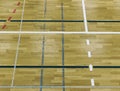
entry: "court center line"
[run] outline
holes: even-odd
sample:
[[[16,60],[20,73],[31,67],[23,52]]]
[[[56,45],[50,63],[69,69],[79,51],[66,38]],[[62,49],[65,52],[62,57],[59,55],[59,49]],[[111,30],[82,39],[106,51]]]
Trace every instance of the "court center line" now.
[[[62,66],[64,66],[64,34],[62,34]],[[65,71],[63,67],[62,69],[62,86],[65,86],[65,79],[64,74],[65,76]],[[64,20],[64,5],[62,1],[61,6],[61,19]],[[64,31],[64,22],[62,22],[62,26],[60,27],[62,27],[62,31]],[[65,91],[65,88],[63,88],[63,91]]]
[[[82,6],[83,12],[84,22],[85,32],[89,32],[88,31],[87,18],[86,13],[85,2],[86,1],[82,0]]]
[[[20,35],[19,33],[17,46],[15,60],[13,72],[12,77],[11,87],[12,86],[14,85],[14,81],[16,69],[16,67],[18,59],[19,49],[21,38],[21,33]],[[21,18],[20,29],[20,33],[22,30],[22,23],[24,22],[22,22],[24,15],[25,4],[25,0],[24,0],[23,5],[22,13]]]

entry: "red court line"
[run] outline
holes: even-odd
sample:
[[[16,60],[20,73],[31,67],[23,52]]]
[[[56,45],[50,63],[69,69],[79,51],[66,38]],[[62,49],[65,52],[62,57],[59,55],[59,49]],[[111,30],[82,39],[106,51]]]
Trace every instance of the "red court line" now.
[[[13,13],[16,13],[16,9],[15,10],[14,8]]]
[[[9,17],[8,20],[9,21],[13,18],[11,17]]]
[[[5,29],[7,25],[5,23],[2,27],[2,29]],[[11,21],[12,17],[10,17],[12,16],[8,17],[8,21]],[[16,8],[15,8],[12,13],[16,13]],[[22,3],[18,2],[17,5],[18,6]]]
[[[5,29],[7,25],[4,24],[2,27],[2,29]]]
[[[18,2],[17,5],[18,7],[20,4],[20,2]]]

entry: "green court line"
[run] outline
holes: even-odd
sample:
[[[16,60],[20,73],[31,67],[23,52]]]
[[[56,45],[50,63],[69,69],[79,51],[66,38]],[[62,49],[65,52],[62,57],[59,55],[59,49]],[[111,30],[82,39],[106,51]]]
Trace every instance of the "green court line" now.
[[[83,22],[83,20],[23,20],[23,22]],[[11,20],[11,22],[20,22],[20,20]]]
[[[16,68],[89,68],[89,66],[34,66],[30,65],[32,66],[16,66]],[[119,70],[120,66],[93,66],[93,68],[100,68],[98,69],[107,68],[109,69],[114,68],[118,68]],[[14,66],[0,66],[0,68],[14,68]]]
[[[84,22],[84,20],[23,20],[23,22]],[[119,23],[120,21],[120,20],[87,20],[87,21],[92,23],[97,22],[106,22],[110,23],[111,21],[111,23],[114,22]],[[11,22],[21,22],[21,20],[11,20]],[[0,20],[0,22],[6,22],[6,20]]]
[[[0,22],[6,22],[6,20],[0,20]]]

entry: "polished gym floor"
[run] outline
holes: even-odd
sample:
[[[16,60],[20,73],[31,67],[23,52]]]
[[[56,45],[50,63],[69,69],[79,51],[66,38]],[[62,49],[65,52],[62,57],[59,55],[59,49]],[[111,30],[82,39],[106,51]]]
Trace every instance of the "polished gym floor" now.
[[[120,37],[120,1],[118,0],[0,0],[0,91],[102,91],[120,91]],[[20,34],[19,32],[30,32]],[[78,33],[72,34],[72,32],[82,32]],[[48,32],[49,33],[41,33],[39,32]],[[19,33],[13,33],[17,31]],[[53,33],[58,31],[59,33]],[[71,34],[67,34],[68,31]],[[91,34],[89,32],[95,32]],[[51,35],[50,32],[53,32]],[[38,32],[38,33],[33,32]]]

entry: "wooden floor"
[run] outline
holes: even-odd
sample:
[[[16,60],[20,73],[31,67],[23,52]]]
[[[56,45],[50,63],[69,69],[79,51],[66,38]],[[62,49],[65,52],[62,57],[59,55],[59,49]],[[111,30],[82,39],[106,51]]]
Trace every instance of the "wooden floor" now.
[[[91,79],[94,79],[95,83],[95,86],[120,86],[120,43],[119,44],[120,35],[104,34],[105,35],[97,34],[98,35],[92,34],[43,34],[45,35],[39,34],[0,34],[0,87],[0,91],[57,91],[102,91],[100,90],[107,91],[120,91],[120,89],[112,88],[114,89],[108,88],[71,88],[74,86],[91,86]],[[81,32],[79,31],[85,32],[83,18],[82,0],[25,0],[25,7],[23,8],[24,4],[24,0],[0,0],[0,30],[3,31],[33,31],[31,32],[38,31],[59,31],[74,32],[74,31]],[[88,22],[88,27],[89,31],[100,32],[109,32],[111,31],[116,32],[120,32],[120,0],[85,0],[86,10],[87,14],[86,14]],[[53,88],[22,88],[1,88],[3,86],[11,86],[13,80],[13,86],[53,86]],[[93,68],[92,73],[89,69],[90,64],[98,67],[102,66],[102,68]],[[56,86],[71,86],[72,87],[67,88],[54,88]],[[72,68],[74,66],[89,66],[86,68]],[[73,22],[56,22],[62,20],[75,21]],[[24,21],[25,20],[29,20],[29,22],[21,22],[22,17]],[[57,66],[57,68],[51,68],[47,66]],[[87,45],[86,40],[90,41],[90,45]],[[62,68],[62,66],[67,66],[71,68]],[[88,56],[88,52],[91,52],[91,57]],[[45,66],[49,68],[40,68],[41,66]],[[25,66],[22,68],[14,68],[18,66],[20,67]],[[80,19],[81,22],[74,22]],[[38,20],[43,20],[43,22],[38,22]],[[12,17],[10,22],[9,17]],[[45,21],[49,19],[49,22]],[[30,66],[32,68],[26,68]],[[113,68],[108,68],[112,66]],[[115,68],[115,67],[119,67],[119,68]]]

